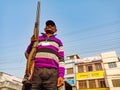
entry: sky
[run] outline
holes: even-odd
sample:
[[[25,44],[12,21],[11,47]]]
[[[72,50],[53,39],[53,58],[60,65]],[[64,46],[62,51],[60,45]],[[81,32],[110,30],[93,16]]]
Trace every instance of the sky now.
[[[44,31],[45,23],[47,20],[51,20],[55,21],[57,28],[57,37],[60,38],[64,45],[65,57],[69,55],[78,54],[81,58],[98,55],[104,52],[115,51],[116,51],[117,56],[120,56],[120,0],[40,0],[41,5],[40,6],[40,19],[39,34]],[[23,78],[24,72],[25,72],[26,60],[24,53],[27,47],[30,42],[30,39],[33,34],[34,25],[35,23],[37,4],[38,0],[0,0],[0,49],[1,47],[0,54],[0,72],[4,72],[13,75],[17,77]]]

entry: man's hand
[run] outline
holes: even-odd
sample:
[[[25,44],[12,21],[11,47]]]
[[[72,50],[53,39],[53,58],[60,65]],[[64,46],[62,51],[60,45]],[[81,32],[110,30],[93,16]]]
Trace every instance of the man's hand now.
[[[34,34],[31,38],[31,42],[34,42],[35,40]]]
[[[64,79],[62,77],[58,77],[58,81],[57,86],[59,87],[63,85],[64,83]]]
[[[34,42],[38,40],[38,38],[35,38],[34,34],[31,38],[31,42]]]

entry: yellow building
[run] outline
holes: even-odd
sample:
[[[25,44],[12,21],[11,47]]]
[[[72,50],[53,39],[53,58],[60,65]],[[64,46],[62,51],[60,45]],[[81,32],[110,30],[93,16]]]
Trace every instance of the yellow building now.
[[[77,90],[109,90],[109,88],[107,88],[105,80],[105,75],[104,68],[101,55],[96,55],[98,56],[89,57],[85,58],[75,59],[76,77],[76,82]]]

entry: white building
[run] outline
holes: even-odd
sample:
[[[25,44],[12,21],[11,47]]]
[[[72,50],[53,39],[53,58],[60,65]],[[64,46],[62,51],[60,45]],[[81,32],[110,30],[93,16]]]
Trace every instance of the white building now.
[[[108,86],[110,90],[120,90],[120,61],[118,57],[117,56],[115,51],[111,51],[113,52],[109,52],[103,53],[101,54],[104,66],[105,72],[106,76],[105,74],[106,78],[105,77],[107,86],[107,88]]]
[[[7,74],[3,72],[0,72],[0,90],[21,90],[22,88],[22,82],[21,84],[22,80],[21,78],[18,78],[12,75]]]
[[[80,57],[76,54],[72,55],[67,56],[67,60],[65,60],[65,81],[69,83],[71,86],[72,84],[73,90],[75,90],[76,86],[76,85],[75,81],[76,83],[75,75],[75,66],[74,62],[75,64],[75,59],[79,59]]]

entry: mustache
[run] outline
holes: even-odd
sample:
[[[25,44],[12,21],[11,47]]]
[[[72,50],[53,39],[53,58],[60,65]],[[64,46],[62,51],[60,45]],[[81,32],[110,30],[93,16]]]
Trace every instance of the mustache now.
[[[50,30],[46,30],[46,34],[54,34],[54,32]]]

